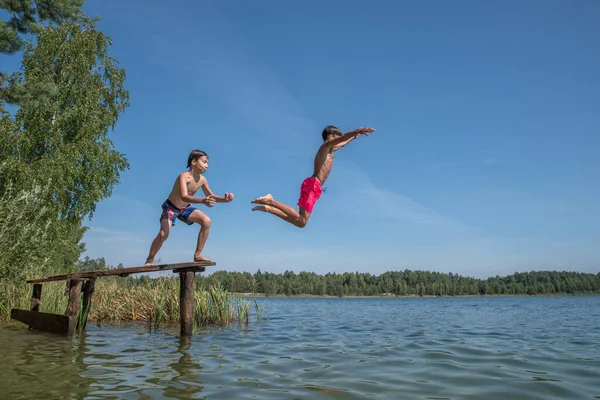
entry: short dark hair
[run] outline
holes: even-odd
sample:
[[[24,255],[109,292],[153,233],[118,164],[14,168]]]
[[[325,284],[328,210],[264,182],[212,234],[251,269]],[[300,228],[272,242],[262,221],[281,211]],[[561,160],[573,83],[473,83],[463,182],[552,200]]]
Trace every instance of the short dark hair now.
[[[190,168],[191,166],[192,161],[193,161],[203,156],[206,156],[208,159],[208,156],[204,151],[195,149],[191,152],[188,158],[187,167]]]
[[[322,132],[322,135],[323,141],[326,141],[328,136],[331,135],[340,136],[343,134],[342,133],[338,127],[331,125],[327,125]]]

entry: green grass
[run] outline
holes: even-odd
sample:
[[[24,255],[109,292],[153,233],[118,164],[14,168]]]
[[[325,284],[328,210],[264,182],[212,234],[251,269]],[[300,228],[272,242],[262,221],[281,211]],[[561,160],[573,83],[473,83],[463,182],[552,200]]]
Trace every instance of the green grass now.
[[[118,277],[107,277],[97,279],[91,305],[86,311],[81,308],[77,319],[79,327],[83,328],[86,314],[88,324],[93,323],[99,326],[105,324],[118,324],[124,322],[144,322],[154,329],[165,326],[174,326],[179,324],[179,279],[175,277],[161,278],[132,283]],[[262,308],[254,298],[254,305],[237,294],[229,293],[217,283],[204,288],[196,288],[194,296],[194,311],[193,318],[194,328],[204,327],[210,325],[224,325],[232,323],[249,324],[253,307],[256,320],[260,320]],[[64,314],[67,304],[68,297],[65,293],[65,281],[43,283],[40,311],[60,314]],[[10,308],[29,309],[32,285],[22,285],[18,287],[12,286],[12,299],[6,304],[0,304],[0,321],[5,323],[10,321]]]
[[[30,309],[31,298],[33,287],[31,284],[21,283],[17,285],[12,283],[0,281],[0,293],[3,293],[0,303],[0,322],[5,323],[10,322],[10,310],[13,308]],[[44,283],[42,291],[42,303],[40,311],[51,313],[64,314],[66,309],[68,298],[65,294],[65,290],[66,286],[64,281],[59,282],[54,282]]]

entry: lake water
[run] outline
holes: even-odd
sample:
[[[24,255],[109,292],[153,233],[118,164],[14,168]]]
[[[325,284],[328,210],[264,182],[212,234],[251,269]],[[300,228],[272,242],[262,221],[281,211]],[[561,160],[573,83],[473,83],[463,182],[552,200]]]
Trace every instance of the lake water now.
[[[0,327],[1,393],[5,399],[391,399],[600,399],[600,296],[566,297],[438,298],[414,299],[264,299],[263,321],[244,327],[211,328],[195,334],[190,342],[178,340],[177,329],[149,333],[142,324],[119,327],[89,327],[86,335],[67,340],[17,327]]]

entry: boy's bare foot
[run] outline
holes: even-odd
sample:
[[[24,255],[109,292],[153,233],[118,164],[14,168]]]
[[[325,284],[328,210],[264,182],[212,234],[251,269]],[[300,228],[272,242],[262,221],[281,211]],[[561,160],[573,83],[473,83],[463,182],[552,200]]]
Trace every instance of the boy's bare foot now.
[[[204,257],[197,255],[199,256],[194,256],[194,262],[210,262],[212,261]]]
[[[266,207],[264,205],[260,205],[258,206],[254,206],[256,207],[252,208],[252,211],[260,211],[267,212]]]
[[[154,259],[152,258],[147,258],[145,263],[144,266],[152,266],[154,261]]]
[[[271,194],[267,194],[267,195],[260,197],[257,198],[252,201],[251,202],[251,203],[262,204],[268,204],[273,200],[273,196]]]

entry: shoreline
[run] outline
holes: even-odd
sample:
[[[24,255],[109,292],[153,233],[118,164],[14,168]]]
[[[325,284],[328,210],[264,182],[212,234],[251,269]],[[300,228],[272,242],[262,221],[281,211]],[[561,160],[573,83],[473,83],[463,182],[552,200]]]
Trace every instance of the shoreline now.
[[[374,299],[422,299],[445,298],[482,298],[487,297],[491,298],[510,297],[579,297],[600,296],[600,293],[585,293],[569,294],[563,293],[527,295],[529,294],[503,294],[481,295],[458,295],[452,296],[446,295],[442,296],[428,295],[418,296],[420,295],[404,295],[400,296],[392,295],[379,295],[365,296],[351,295],[343,296],[321,295],[287,295],[283,294],[271,295],[267,295],[259,293],[244,293],[228,292],[242,299],[272,298],[279,299]],[[118,320],[100,319],[100,326],[106,325],[117,326],[124,323],[143,324],[147,324],[150,322],[142,320],[127,318],[123,318]],[[0,326],[27,326],[19,322],[8,319],[8,321],[0,321]],[[97,318],[90,318],[87,324],[94,324],[98,323]],[[167,327],[174,323],[166,323]]]
[[[445,295],[441,296],[433,295],[425,295],[421,296],[417,295],[371,295],[367,296],[357,295],[345,295],[341,296],[325,295],[312,295],[308,294],[296,295],[287,295],[283,294],[267,295],[260,293],[240,293],[230,292],[233,294],[246,298],[311,298],[334,299],[359,299],[363,298],[378,299],[414,299],[437,298],[474,298],[497,297],[570,297],[593,296],[600,296],[600,293],[579,293],[575,294],[559,293],[537,294],[532,295],[526,294],[500,294],[478,295]]]

